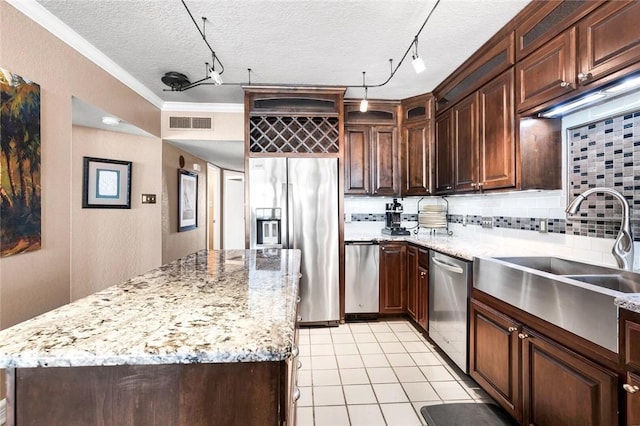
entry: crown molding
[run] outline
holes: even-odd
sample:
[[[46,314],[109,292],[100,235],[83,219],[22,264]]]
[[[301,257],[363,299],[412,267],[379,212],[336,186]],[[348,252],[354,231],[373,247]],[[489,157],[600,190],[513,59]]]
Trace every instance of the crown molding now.
[[[161,110],[164,101],[139,81],[85,39],[83,38],[58,18],[34,0],[4,0],[36,23],[37,23],[101,68],[147,100]]]
[[[200,103],[178,102],[167,102],[169,101],[163,103],[162,107],[162,111],[173,112],[214,112],[237,113],[244,113],[244,104],[238,103]]]

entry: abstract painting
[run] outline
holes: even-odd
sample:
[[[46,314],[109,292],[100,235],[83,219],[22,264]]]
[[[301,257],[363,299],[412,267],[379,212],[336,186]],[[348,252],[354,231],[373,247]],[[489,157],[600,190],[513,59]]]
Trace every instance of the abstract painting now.
[[[37,250],[41,248],[41,148],[40,113],[40,85],[0,67],[0,249],[0,257]]]

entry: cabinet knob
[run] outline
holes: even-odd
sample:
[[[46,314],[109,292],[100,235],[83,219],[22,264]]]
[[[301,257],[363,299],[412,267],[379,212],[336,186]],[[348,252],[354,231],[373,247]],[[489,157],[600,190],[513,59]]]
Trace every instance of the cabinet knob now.
[[[482,188],[484,184],[483,182],[479,182],[478,185],[479,188]]]
[[[627,392],[632,394],[638,392],[640,389],[640,387],[634,385],[626,384],[627,383],[623,384],[623,389]]]
[[[469,185],[473,188],[476,187],[476,183],[472,183]]]
[[[509,327],[508,330],[510,332],[514,332],[518,330],[518,328],[516,327]]]
[[[523,333],[519,333],[518,336],[521,339],[525,339],[529,337],[528,335]]]
[[[570,84],[570,83],[566,81],[562,81],[560,84],[561,87],[564,88],[569,86]]]
[[[450,190],[453,188],[451,186],[447,186],[446,189],[446,190]]]
[[[583,82],[591,78],[592,76],[592,74],[590,73],[586,73],[580,72],[577,76],[580,82]]]

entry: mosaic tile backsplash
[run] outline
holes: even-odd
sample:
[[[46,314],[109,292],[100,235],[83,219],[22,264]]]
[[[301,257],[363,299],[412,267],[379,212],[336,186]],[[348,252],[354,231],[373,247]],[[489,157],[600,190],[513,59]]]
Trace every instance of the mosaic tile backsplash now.
[[[640,241],[640,111],[569,129],[568,168],[568,188],[569,200],[573,200],[578,195],[591,187],[607,187],[616,189],[627,199],[631,208],[632,229],[635,241]],[[609,196],[594,194],[582,203],[578,215],[586,219],[566,221],[566,232],[570,234],[604,238],[615,238],[619,229],[621,210],[620,203]]]

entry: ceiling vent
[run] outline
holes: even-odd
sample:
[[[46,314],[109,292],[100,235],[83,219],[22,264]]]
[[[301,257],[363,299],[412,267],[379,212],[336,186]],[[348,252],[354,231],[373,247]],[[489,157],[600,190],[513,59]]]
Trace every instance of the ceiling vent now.
[[[192,129],[211,130],[213,127],[213,117],[183,117],[169,116],[169,129]]]

